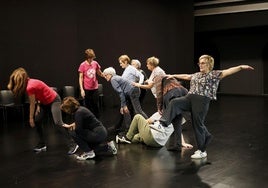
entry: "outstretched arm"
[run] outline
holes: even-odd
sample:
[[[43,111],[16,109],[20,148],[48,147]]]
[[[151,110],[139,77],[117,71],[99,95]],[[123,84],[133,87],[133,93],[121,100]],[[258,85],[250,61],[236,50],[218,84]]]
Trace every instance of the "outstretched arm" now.
[[[167,77],[168,79],[173,78],[175,78],[185,80],[191,80],[192,75],[190,74],[175,74],[171,75],[167,75]]]
[[[133,82],[133,85],[140,88],[145,89],[151,89],[153,87],[154,83],[152,82],[151,82],[147,84],[142,84]]]
[[[221,75],[221,79],[225,77],[229,76],[238,72],[242,70],[254,70],[254,68],[248,65],[238,65],[240,66],[233,67],[223,70]]]
[[[98,68],[97,73],[100,77],[104,77],[103,72],[99,69]]]

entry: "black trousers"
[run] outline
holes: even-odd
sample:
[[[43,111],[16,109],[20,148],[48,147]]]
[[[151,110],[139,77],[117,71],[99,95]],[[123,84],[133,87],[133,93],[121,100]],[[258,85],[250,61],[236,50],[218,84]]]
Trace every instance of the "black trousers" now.
[[[171,135],[167,143],[166,144],[167,149],[170,150],[177,150],[181,148],[181,137],[182,129],[181,125],[182,119],[182,115],[178,115],[172,120],[173,128],[174,126],[174,131]],[[181,90],[180,88],[173,88],[173,89],[167,92],[163,97],[163,111],[165,111],[168,106],[168,105],[172,99],[183,96],[187,92]]]
[[[186,111],[191,112],[192,122],[198,149],[202,151],[206,151],[206,141],[209,136],[211,136],[204,123],[208,110],[209,110],[210,98],[203,96],[192,94],[186,94],[188,95],[182,97],[176,98],[171,100],[167,108],[160,119],[160,122],[164,125],[169,125],[176,117],[181,116],[184,111]]]

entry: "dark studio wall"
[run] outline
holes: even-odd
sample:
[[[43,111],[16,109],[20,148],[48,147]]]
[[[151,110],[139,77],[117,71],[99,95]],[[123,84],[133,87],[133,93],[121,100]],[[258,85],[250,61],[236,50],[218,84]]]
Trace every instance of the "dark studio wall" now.
[[[268,69],[267,61],[268,29],[268,11],[252,11],[250,12],[232,13],[219,15],[197,16],[195,18],[195,57],[197,57],[205,51],[214,55],[216,60],[216,68],[223,69],[240,64],[249,64],[255,68],[254,72],[248,72],[244,71],[223,80],[220,85],[219,92],[230,94],[261,95],[268,95],[268,79],[267,75]]]
[[[193,1],[184,1],[172,2],[161,0],[117,0],[113,1],[97,0],[85,1],[87,0],[44,1],[22,0],[10,0],[1,4],[1,45],[0,59],[1,63],[0,71],[0,85],[1,89],[6,87],[10,73],[16,68],[20,66],[25,67],[31,77],[41,79],[51,86],[60,88],[65,85],[71,85],[78,86],[78,74],[77,70],[79,65],[84,59],[84,50],[87,48],[94,48],[98,61],[103,69],[112,65],[117,70],[118,74],[122,73],[121,67],[119,66],[118,57],[123,54],[127,54],[132,58],[137,58],[143,63],[142,68],[149,74],[145,62],[148,57],[155,56],[160,59],[160,65],[167,73],[184,72],[192,72],[193,66],[194,25],[193,8]],[[99,78],[99,81],[104,84],[104,93],[108,99],[112,98],[116,95],[112,90],[111,86],[103,78]]]

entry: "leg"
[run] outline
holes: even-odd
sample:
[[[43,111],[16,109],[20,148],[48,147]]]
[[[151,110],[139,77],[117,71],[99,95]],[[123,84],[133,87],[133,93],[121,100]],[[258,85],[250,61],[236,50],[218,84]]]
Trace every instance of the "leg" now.
[[[201,150],[203,153],[206,149],[206,143],[208,138],[211,138],[211,134],[208,131],[205,125],[204,126],[204,121],[208,111],[209,107],[210,99],[206,97],[195,95],[191,95],[192,107],[192,119],[195,136],[197,144],[198,150]]]
[[[136,135],[138,132],[139,134],[139,130],[138,128],[139,124],[143,125],[144,127],[147,123],[148,124],[147,120],[142,116],[140,114],[136,114],[138,115],[135,115],[131,123],[128,131],[126,135],[127,138],[132,141],[132,140],[135,134]]]
[[[144,104],[143,103],[147,90],[145,89],[140,89],[141,93],[140,91],[140,94],[139,98],[140,104]]]
[[[188,149],[192,149],[194,147],[190,144],[185,142],[185,140],[183,134],[181,134],[181,146],[184,148]]]
[[[75,131],[74,131],[70,133],[75,142],[76,142],[81,149],[82,150],[85,152],[88,152],[92,150],[91,147],[90,149],[86,141],[77,135]]]
[[[86,129],[82,130],[84,131],[84,134],[82,135],[77,135],[75,132],[75,131],[71,133],[72,136],[75,141],[84,152],[88,152],[95,148],[101,143],[105,141],[107,137],[107,132],[104,126],[100,126],[96,128],[95,127],[94,131]]]
[[[92,104],[92,111],[95,116],[99,119],[100,115],[99,106],[99,94],[98,89],[90,91],[92,92],[92,95],[90,99],[90,103]]]
[[[124,113],[123,115],[124,125],[123,132],[127,132],[130,126],[131,122],[131,117],[130,113]]]
[[[147,119],[148,117],[144,111],[142,109],[140,104],[139,97],[140,93],[139,88],[135,88],[131,94],[130,97],[131,102],[135,112],[135,114],[140,114],[145,118]]]
[[[44,105],[40,105],[40,112],[36,114],[36,111],[35,114],[35,126],[37,133],[39,137],[39,141],[38,145],[34,148],[34,151],[37,152],[46,151],[46,145],[45,141],[46,142],[44,134],[43,126],[44,122],[44,114],[47,113],[48,110],[47,109]]]
[[[174,129],[174,131],[170,137],[166,146],[168,150],[175,151],[181,150],[181,136],[182,128],[181,130],[182,119],[182,115],[179,115],[175,117],[172,122]],[[175,98],[180,98],[178,97],[184,96],[183,90],[175,87],[167,92],[163,97],[163,111],[165,111],[170,101]]]
[[[36,114],[36,111],[35,114],[35,126],[37,133],[39,137],[39,144],[41,145],[45,145],[45,141],[46,143],[45,139],[43,127],[44,119],[45,110],[43,105],[40,105],[40,112]]]
[[[136,133],[131,141],[133,143],[143,143],[143,141],[139,133],[137,133],[137,135]]]
[[[146,124],[139,123],[138,125],[138,129],[141,142],[145,143],[147,146],[156,147],[162,147],[161,145],[156,142],[151,132],[151,128],[150,128],[148,123],[147,122],[146,120]],[[141,115],[140,117],[142,117]]]
[[[166,145],[167,149],[167,150],[172,151],[180,151],[181,149],[181,131],[182,133],[181,126],[182,117],[183,116],[179,115],[177,117],[176,116],[172,122],[174,128],[174,132],[171,135]]]
[[[53,119],[55,125],[60,126],[62,126],[64,124],[62,118],[62,112],[60,108],[61,102],[61,100],[59,96],[57,96],[57,97],[53,102],[51,105],[51,111]]]
[[[127,138],[128,139],[135,143],[136,142],[144,143],[149,146],[156,147],[157,147],[161,146],[157,143],[155,141],[151,133],[151,131],[149,125],[147,121],[142,115],[138,114],[136,115],[135,115],[133,119],[129,130],[126,136]]]
[[[64,137],[64,139],[70,149],[71,150],[67,153],[69,154],[73,154],[73,152],[75,152],[77,148],[76,143],[75,145],[74,141],[70,135],[70,131],[62,126],[64,124],[62,118],[62,113],[60,109],[61,101],[60,97],[58,95],[57,97],[53,102],[51,105],[51,111],[53,118],[53,120],[56,126],[56,128]]]
[[[99,102],[98,95],[98,91],[97,89],[95,90],[85,90],[85,105],[98,119],[99,117],[99,113],[98,100]]]
[[[188,95],[184,97],[175,98],[170,101],[167,108],[165,109],[161,118],[160,119],[161,124],[165,126],[169,125],[174,120],[176,116],[181,115],[182,112],[185,111],[190,111],[191,108],[190,103],[191,105],[189,98],[188,100]]]

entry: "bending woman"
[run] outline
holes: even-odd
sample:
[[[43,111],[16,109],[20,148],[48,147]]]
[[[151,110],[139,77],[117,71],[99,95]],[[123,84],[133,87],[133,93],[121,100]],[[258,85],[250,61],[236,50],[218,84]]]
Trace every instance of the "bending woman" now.
[[[59,95],[50,87],[42,81],[37,79],[30,78],[24,68],[16,68],[10,76],[9,82],[7,87],[14,93],[15,97],[21,97],[25,92],[28,96],[30,105],[29,116],[29,123],[32,128],[35,126],[39,137],[39,142],[33,150],[37,152],[46,151],[47,148],[42,125],[45,116],[43,115],[50,110],[52,114],[54,122],[57,126],[59,128],[60,132],[64,134],[70,148],[68,154],[72,154],[75,153],[79,146],[75,145],[73,141],[69,135],[67,129],[63,129],[62,125],[64,124],[62,120],[62,113],[60,109],[61,99]]]

